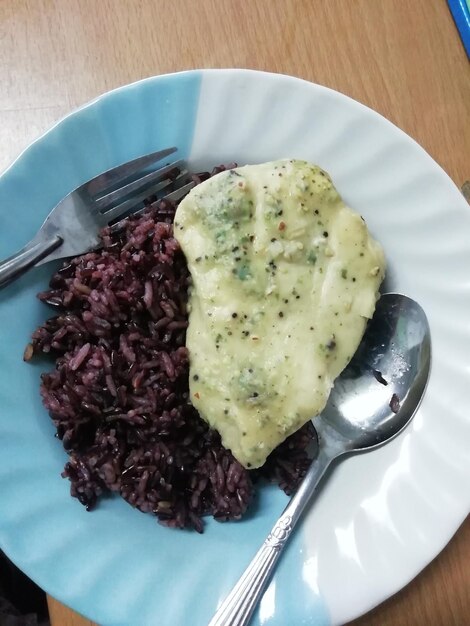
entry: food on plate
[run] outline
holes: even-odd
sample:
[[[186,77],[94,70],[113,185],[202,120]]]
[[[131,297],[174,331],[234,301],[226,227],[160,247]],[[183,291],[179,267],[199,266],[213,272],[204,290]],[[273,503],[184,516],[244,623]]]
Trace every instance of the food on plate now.
[[[143,215],[125,219],[118,229],[107,227],[101,232],[102,248],[67,261],[52,277],[49,289],[38,297],[58,311],[37,330],[25,351],[26,361],[38,353],[50,353],[55,359],[55,370],[42,374],[41,395],[69,457],[63,473],[71,482],[71,494],[89,509],[105,491],[117,492],[133,506],[156,515],[162,524],[203,531],[202,515],[212,515],[219,520],[240,519],[253,497],[255,483],[263,476],[291,494],[308,469],[314,432],[310,419],[323,408],[333,381],[354,353],[373,310],[385,266],[382,250],[369,234],[361,217],[345,206],[325,171],[304,162],[289,160],[255,166],[215,168],[212,174],[195,175],[196,188],[178,206],[166,200],[150,203]],[[188,328],[188,287],[190,291],[190,320]]]
[[[368,319],[372,316],[385,270],[383,250],[371,236],[362,217],[344,204],[326,171],[304,161],[282,160],[226,170],[195,187],[181,202],[175,216],[175,235],[186,257],[192,278],[189,323],[186,342],[190,361],[190,399],[202,417],[220,433],[223,444],[245,468],[261,467],[274,449],[324,408],[334,381],[350,360],[359,345]]]
[[[310,459],[307,450],[314,433],[310,423],[297,431],[272,453],[263,467],[255,471],[247,471],[221,443],[218,433],[210,428],[189,402],[189,367],[185,336],[187,324],[186,300],[189,277],[186,261],[171,230],[176,206],[167,200],[151,203],[144,215],[127,219],[122,230],[103,229],[102,248],[66,262],[51,278],[49,290],[38,295],[40,299],[55,309],[56,314],[34,332],[32,342],[25,351],[26,360],[44,352],[55,359],[55,369],[42,375],[41,395],[69,458],[63,473],[71,482],[71,493],[90,509],[103,493],[114,492],[142,511],[154,513],[162,524],[175,527],[203,530],[202,515],[212,515],[219,520],[238,519],[244,514],[253,496],[255,483],[262,477],[278,484],[290,494],[308,469]],[[194,176],[197,184],[210,175]],[[213,175],[224,169],[216,168]]]

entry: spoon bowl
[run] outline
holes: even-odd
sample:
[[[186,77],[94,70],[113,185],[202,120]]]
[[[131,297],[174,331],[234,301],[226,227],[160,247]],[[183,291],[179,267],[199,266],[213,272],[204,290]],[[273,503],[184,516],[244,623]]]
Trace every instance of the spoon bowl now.
[[[431,360],[431,342],[429,325],[424,311],[416,302],[404,295],[390,293],[381,296],[358,349],[350,362],[335,383],[324,411],[313,420],[318,439],[318,452],[298,489],[243,575],[219,608],[208,626],[246,626],[264,591],[281,553],[302,513],[314,494],[328,467],[335,461],[343,459],[345,455],[373,449],[386,443],[403,431],[413,418],[423,396],[429,376]]]
[[[402,431],[413,417],[424,393],[430,371],[431,351],[430,329],[425,313],[418,303],[406,296],[390,293],[382,296],[378,302],[374,316],[369,323],[360,346],[350,362],[335,383],[328,402],[322,414],[313,420],[320,444],[344,453],[363,450],[382,445]]]

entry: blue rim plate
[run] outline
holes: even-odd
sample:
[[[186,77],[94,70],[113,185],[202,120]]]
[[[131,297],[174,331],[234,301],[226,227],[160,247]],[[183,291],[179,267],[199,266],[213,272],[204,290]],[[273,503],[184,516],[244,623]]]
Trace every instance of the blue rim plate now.
[[[364,215],[374,235],[382,242],[388,257],[390,286],[418,299],[429,315],[433,337],[434,367],[425,400],[411,428],[387,447],[346,461],[324,488],[286,552],[255,617],[255,625],[339,624],[362,614],[405,585],[444,547],[470,509],[470,496],[466,487],[470,463],[464,442],[469,440],[470,424],[466,409],[470,329],[465,312],[470,310],[470,290],[465,268],[469,268],[470,246],[465,234],[470,228],[470,213],[457,189],[436,163],[410,138],[373,111],[334,91],[290,77],[244,70],[202,70],[152,78],[112,91],[68,116],[30,146],[0,178],[0,256],[6,256],[29,240],[48,212],[66,193],[100,172],[145,153],[174,144],[195,170],[223,162],[253,163],[283,157],[307,158],[328,170],[348,203]],[[45,287],[51,270],[46,266],[33,271],[0,293],[0,546],[21,569],[53,596],[102,625],[205,625],[251,558],[287,500],[277,488],[262,488],[250,513],[242,522],[221,524],[208,519],[204,535],[167,529],[115,497],[105,498],[92,514],[69,496],[69,484],[59,476],[66,457],[38,395],[39,373],[49,365],[22,363],[23,350],[33,329],[51,313],[34,295]]]

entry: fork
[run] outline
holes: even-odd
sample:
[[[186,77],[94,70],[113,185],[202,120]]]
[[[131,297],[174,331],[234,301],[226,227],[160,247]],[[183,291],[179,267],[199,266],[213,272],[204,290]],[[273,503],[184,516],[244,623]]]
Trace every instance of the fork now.
[[[104,227],[114,223],[130,212],[134,215],[142,212],[146,207],[138,209],[149,196],[176,201],[182,198],[194,185],[181,159],[149,172],[149,167],[177,151],[177,147],[172,147],[143,156],[109,170],[86,182],[63,198],[48,215],[37,234],[28,244],[15,254],[0,263],[0,289],[32,267],[54,260],[82,254],[99,246],[99,231]]]

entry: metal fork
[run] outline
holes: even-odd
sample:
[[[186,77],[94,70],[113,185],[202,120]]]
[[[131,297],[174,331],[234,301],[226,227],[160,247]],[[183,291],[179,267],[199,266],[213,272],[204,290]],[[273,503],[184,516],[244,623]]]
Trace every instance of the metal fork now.
[[[149,172],[149,167],[175,152],[178,148],[173,147],[143,156],[105,172],[85,183],[70,193],[50,212],[39,231],[31,241],[17,253],[0,263],[0,289],[32,267],[57,259],[64,258],[84,253],[98,246],[100,229],[118,220],[131,211],[134,215],[143,211],[145,207],[137,210],[146,198],[153,195],[175,201],[183,197],[194,185],[181,159]]]

